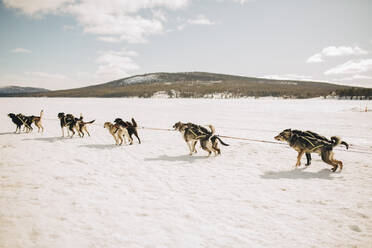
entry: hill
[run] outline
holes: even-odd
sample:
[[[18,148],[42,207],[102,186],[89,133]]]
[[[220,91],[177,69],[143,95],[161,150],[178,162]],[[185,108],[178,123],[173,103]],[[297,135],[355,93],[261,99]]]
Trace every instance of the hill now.
[[[0,96],[3,95],[21,94],[28,93],[35,93],[46,92],[50,91],[48,89],[31,87],[27,87],[11,86],[6,86],[4,87],[0,87]]]
[[[182,73],[153,73],[134,76],[117,80],[102,84],[73,89],[33,93],[19,94],[16,96],[33,96],[39,97],[43,96],[50,97],[153,97],[158,95],[165,97],[202,98],[223,97],[234,98],[251,96],[258,97],[269,96],[280,97],[309,98],[329,95],[336,92],[346,92],[350,91],[351,87],[321,82],[302,81],[292,80],[279,80],[259,78],[200,72],[184,72]],[[365,88],[356,88],[360,90]]]

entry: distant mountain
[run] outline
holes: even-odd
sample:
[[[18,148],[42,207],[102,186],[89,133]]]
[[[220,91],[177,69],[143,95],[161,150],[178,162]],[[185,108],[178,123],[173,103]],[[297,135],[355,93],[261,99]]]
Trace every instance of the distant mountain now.
[[[302,81],[294,80],[279,80],[260,78],[201,72],[192,72],[168,73],[160,72],[133,76],[117,80],[102,84],[73,89],[31,93],[16,94],[13,96],[26,96],[39,97],[43,96],[52,97],[172,97],[195,98],[233,98],[253,96],[258,97],[268,96],[298,98],[308,98],[331,95],[335,95],[339,92],[347,92],[351,89],[357,89],[363,92],[365,88],[351,87],[340,85],[321,82]]]
[[[42,88],[28,87],[10,86],[6,86],[4,87],[0,87],[0,95],[8,95],[19,94],[30,93],[34,93],[49,92],[49,90]]]

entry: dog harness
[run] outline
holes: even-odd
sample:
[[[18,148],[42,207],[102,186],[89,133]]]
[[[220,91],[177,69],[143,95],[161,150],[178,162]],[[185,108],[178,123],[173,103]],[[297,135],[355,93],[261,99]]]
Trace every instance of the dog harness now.
[[[19,120],[28,128],[31,129],[31,127],[24,121],[18,116],[20,115],[16,115]]]
[[[321,145],[315,146],[310,140],[303,136],[302,138],[304,138],[309,144],[313,146],[313,148],[309,151],[311,152],[317,149],[318,148],[322,147],[325,145]]]

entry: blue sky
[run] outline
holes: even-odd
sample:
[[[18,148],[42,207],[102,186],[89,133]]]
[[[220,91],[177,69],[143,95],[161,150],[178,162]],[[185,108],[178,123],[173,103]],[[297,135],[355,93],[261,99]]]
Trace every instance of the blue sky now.
[[[0,86],[13,85],[42,87],[50,89],[58,89],[80,87],[104,82],[142,73],[161,72],[202,71],[261,77],[326,81],[349,85],[372,87],[372,14],[372,0],[331,0],[327,1],[313,0],[110,0],[103,1],[97,0],[1,0],[0,5]]]

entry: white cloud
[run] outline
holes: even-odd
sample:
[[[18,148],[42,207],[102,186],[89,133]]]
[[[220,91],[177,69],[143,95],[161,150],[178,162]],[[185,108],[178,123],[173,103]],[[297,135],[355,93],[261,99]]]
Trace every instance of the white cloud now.
[[[116,38],[117,37],[107,36],[101,36],[97,38],[99,40],[110,43],[115,43],[120,42],[120,39]]]
[[[306,62],[309,63],[319,63],[323,61],[322,56],[320,53],[316,53],[318,54],[315,54],[312,56],[308,58]]]
[[[343,64],[339,65],[324,72],[325,75],[345,74],[358,74],[366,72],[372,69],[372,59],[363,59],[359,61],[350,60]]]
[[[167,21],[165,13],[162,9],[174,10],[186,7],[190,0],[108,0],[104,1],[100,0],[82,0],[78,1],[70,0],[4,0],[7,7],[11,8],[15,8],[28,15],[33,16],[43,15],[53,13],[60,13],[74,15],[78,22],[83,28],[84,32],[101,36],[99,39],[107,42],[112,42],[114,38],[101,38],[107,36],[113,37],[117,40],[124,41],[131,43],[142,43],[146,42],[148,36],[164,33],[163,23]],[[147,9],[152,11],[151,17],[141,15],[141,10]]]
[[[10,8],[14,8],[19,10],[23,13],[30,16],[36,16],[43,15],[48,13],[55,12],[61,8],[64,4],[69,3],[74,1],[72,0],[19,0],[3,0],[4,3],[6,7]]]
[[[136,52],[123,50],[121,51],[109,51],[101,52],[99,57],[94,61],[99,65],[96,74],[99,79],[105,81],[114,80],[125,77],[132,75],[130,73],[139,69],[140,67],[134,62],[132,58],[138,55]]]
[[[203,15],[199,14],[196,18],[192,19],[188,19],[187,22],[188,23],[192,25],[212,25],[216,24]]]
[[[14,53],[28,53],[28,54],[33,52],[27,49],[21,48],[16,48],[11,51]]]
[[[333,46],[329,46],[324,48],[323,48],[321,52],[313,55],[306,60],[307,63],[318,63],[323,61],[325,56],[326,57],[336,57],[341,56],[360,55],[364,55],[369,53],[357,46],[352,47],[340,46],[339,47]]]
[[[361,55],[368,54],[368,52],[362,49],[357,46],[353,47],[349,47],[341,46],[337,47],[333,46],[328,46],[330,47],[327,47],[322,50],[322,54],[325,56],[338,56],[357,55]]]
[[[153,17],[158,19],[164,22],[168,21],[167,20],[166,14],[163,10],[159,9],[155,10],[152,10]]]
[[[347,77],[339,79],[336,80],[340,81],[345,81],[360,80],[371,80],[372,78],[372,76],[370,76],[355,74],[357,75],[350,76],[352,77]]]

